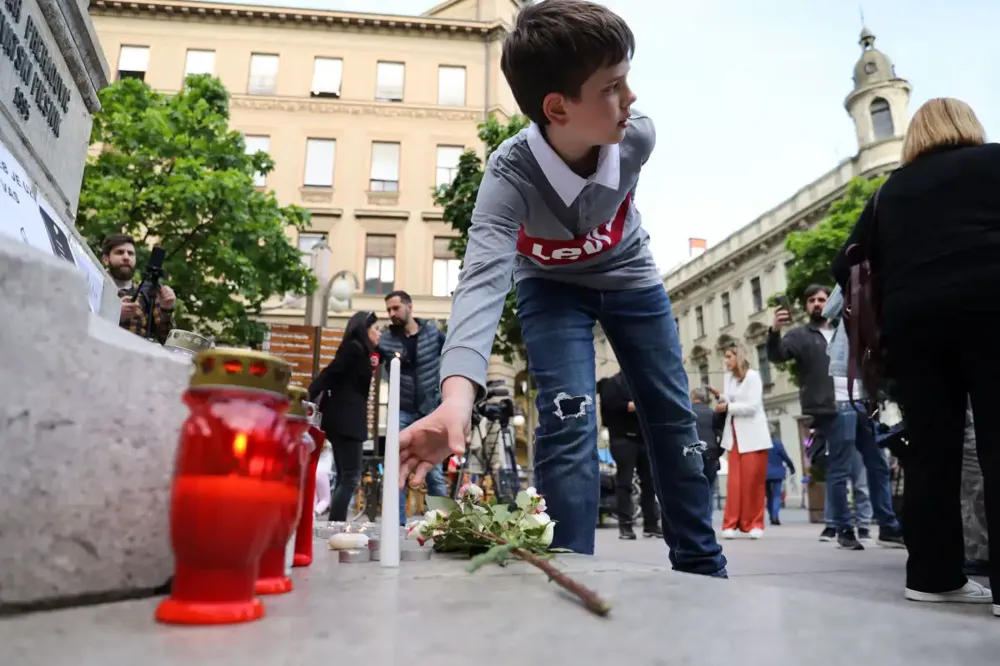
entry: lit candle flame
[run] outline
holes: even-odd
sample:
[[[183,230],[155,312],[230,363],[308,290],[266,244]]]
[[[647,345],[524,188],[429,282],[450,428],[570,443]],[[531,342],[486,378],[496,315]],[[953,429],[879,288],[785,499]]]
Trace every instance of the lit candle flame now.
[[[245,455],[247,448],[247,434],[240,432],[235,435],[233,445],[233,453],[237,458],[241,458]]]

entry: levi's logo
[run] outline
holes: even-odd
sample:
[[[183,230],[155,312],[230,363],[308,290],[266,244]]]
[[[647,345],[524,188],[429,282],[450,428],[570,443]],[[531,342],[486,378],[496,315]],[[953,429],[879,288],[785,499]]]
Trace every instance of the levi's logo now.
[[[614,218],[581,236],[568,240],[537,238],[528,235],[522,225],[519,231],[517,243],[518,252],[545,266],[563,265],[592,258],[611,249],[621,241],[632,196],[630,192],[619,207]]]

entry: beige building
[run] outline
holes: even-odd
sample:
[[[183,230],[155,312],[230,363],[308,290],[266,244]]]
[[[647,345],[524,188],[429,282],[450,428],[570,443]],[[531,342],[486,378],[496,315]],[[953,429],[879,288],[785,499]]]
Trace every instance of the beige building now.
[[[420,16],[395,16],[211,3],[94,0],[90,10],[114,80],[124,76],[141,77],[157,91],[177,91],[188,73],[210,73],[219,77],[231,93],[231,128],[245,133],[248,150],[269,152],[277,166],[259,185],[274,191],[282,204],[297,204],[312,212],[311,228],[300,233],[290,230],[308,263],[308,251],[322,239],[332,248],[330,275],[346,270],[358,277],[359,286],[351,307],[384,313],[383,294],[400,288],[412,294],[418,316],[446,320],[459,263],[446,247],[453,232],[432,200],[432,189],[452,179],[461,153],[468,148],[481,149],[476,127],[490,112],[508,118],[516,107],[499,67],[500,44],[520,3],[514,0],[449,0]],[[272,303],[266,318],[272,322],[302,323],[304,299]],[[331,313],[331,325],[344,318],[343,313]]]
[[[724,371],[720,349],[732,339],[742,339],[750,351],[752,366],[759,370],[765,385],[765,406],[769,420],[777,427],[789,453],[802,470],[798,420],[800,413],[797,389],[784,374],[769,366],[764,342],[774,313],[767,305],[768,297],[786,289],[786,263],[791,259],[784,247],[785,238],[793,230],[810,228],[823,218],[830,203],[842,196],[850,180],[857,176],[872,177],[889,172],[897,166],[903,137],[908,122],[909,82],[897,77],[890,59],[874,48],[875,37],[865,28],[860,41],[862,53],[854,68],[854,87],[845,99],[845,108],[856,126],[858,153],[839,164],[745,226],[665,276],[665,284],[673,303],[690,384],[694,387],[708,384],[721,388]]]

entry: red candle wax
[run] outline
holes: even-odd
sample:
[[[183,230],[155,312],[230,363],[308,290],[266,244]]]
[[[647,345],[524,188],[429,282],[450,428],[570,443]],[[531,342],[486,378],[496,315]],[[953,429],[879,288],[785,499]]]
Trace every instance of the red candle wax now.
[[[301,509],[295,540],[295,551],[293,561],[293,567],[305,567],[311,564],[313,557],[313,532],[314,514],[313,509],[316,486],[316,473],[326,434],[319,428],[310,424],[309,431],[316,446],[310,456],[305,475],[302,494]]]
[[[262,603],[253,596],[260,559],[281,519],[281,507],[297,501],[297,489],[287,483],[287,432],[284,413],[288,406],[286,397],[265,392],[250,392],[237,389],[200,388],[188,390],[184,397],[192,412],[183,427],[177,455],[171,505],[171,540],[176,561],[171,595],[156,610],[157,621],[176,624],[218,624],[244,622],[261,618],[265,612]]]
[[[280,594],[292,591],[293,587],[292,581],[285,573],[285,557],[287,544],[295,527],[298,523],[304,474],[306,470],[309,440],[302,439],[308,427],[307,421],[288,419],[288,429],[290,437],[287,453],[286,483],[290,492],[280,503],[277,520],[271,538],[261,559],[255,590],[257,594]]]

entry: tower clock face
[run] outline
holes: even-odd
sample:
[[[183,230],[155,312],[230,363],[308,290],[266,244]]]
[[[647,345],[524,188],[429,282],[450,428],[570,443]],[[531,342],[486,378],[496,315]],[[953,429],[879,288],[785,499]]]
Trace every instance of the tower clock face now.
[[[877,69],[875,62],[866,62],[864,69],[865,73],[870,75],[874,73]]]

